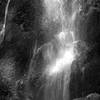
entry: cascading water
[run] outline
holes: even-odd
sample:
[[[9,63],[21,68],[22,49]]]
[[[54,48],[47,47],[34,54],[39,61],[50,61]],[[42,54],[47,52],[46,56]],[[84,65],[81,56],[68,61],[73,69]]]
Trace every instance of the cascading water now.
[[[44,59],[45,59],[47,63],[44,71],[43,74],[46,79],[44,100],[70,100],[69,93],[69,85],[71,69],[72,62],[76,59],[77,53],[75,51],[75,45],[78,41],[79,40],[75,40],[74,27],[74,22],[76,15],[76,14],[79,10],[79,7],[76,7],[76,0],[73,0],[71,4],[71,8],[72,10],[71,15],[68,15],[66,10],[64,8],[64,0],[45,0],[44,2],[46,10],[45,18],[48,17],[46,21],[51,21],[55,23],[56,22],[60,23],[60,28],[59,26],[58,34],[55,35],[53,41],[51,41],[50,45],[47,49],[44,55]],[[67,0],[66,2],[68,2]]]
[[[5,14],[3,24],[2,28],[0,32],[0,45],[2,43],[5,35],[5,31],[7,20],[8,10],[10,2],[10,0],[8,0],[5,8]]]

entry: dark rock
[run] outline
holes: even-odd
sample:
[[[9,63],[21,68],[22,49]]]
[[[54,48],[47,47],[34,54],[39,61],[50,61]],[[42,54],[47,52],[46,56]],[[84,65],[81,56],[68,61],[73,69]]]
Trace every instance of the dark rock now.
[[[72,100],[100,100],[100,95],[96,93],[92,93],[87,96],[85,97],[82,97],[74,99]]]

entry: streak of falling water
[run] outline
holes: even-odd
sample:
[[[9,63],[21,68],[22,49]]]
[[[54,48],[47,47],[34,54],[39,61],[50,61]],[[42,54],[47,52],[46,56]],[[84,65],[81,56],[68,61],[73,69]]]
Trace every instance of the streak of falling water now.
[[[75,45],[78,41],[75,40],[75,36],[73,26],[74,28],[74,22],[76,17],[76,13],[80,10],[79,9],[78,5],[76,5],[77,0],[73,0],[71,5],[72,13],[71,15],[67,15],[67,17],[66,17],[64,8],[63,7],[64,0],[45,0],[47,8],[46,8],[49,16],[47,17],[51,18],[51,20],[55,21],[57,19],[57,21],[60,20],[61,28],[60,26],[61,31],[55,36],[55,41],[58,41],[54,44],[55,43],[51,43],[51,47],[47,48],[47,52],[45,53],[47,62],[48,62],[45,69],[44,73],[46,78],[45,93],[44,98],[45,96],[45,100],[70,100],[69,93],[69,85],[70,79],[71,67],[72,63],[76,58],[76,53],[74,51],[74,43]],[[57,47],[57,53],[53,52],[55,51],[53,47]],[[55,13],[55,9],[58,12],[56,13]],[[53,13],[55,15],[52,15]],[[52,12],[53,11],[54,11],[54,13]],[[67,1],[69,0],[65,0]],[[59,8],[58,6],[59,4]],[[52,8],[53,5],[53,9]],[[54,18],[55,20],[53,20]],[[57,17],[58,16],[60,17]]]
[[[4,20],[2,28],[0,32],[0,43],[3,41],[5,34],[6,23],[7,19],[8,9],[10,2],[10,0],[8,0],[5,8],[5,13]]]

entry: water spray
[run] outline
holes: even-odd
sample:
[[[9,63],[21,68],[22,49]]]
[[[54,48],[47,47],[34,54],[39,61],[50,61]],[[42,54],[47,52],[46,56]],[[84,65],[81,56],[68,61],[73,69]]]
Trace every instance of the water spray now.
[[[57,48],[59,48],[57,56],[54,60],[53,58],[54,61],[51,61],[51,62],[48,66],[47,70],[49,70],[49,73],[58,73],[62,71],[60,70],[65,70],[64,66],[65,68],[68,64],[68,66],[74,61],[72,60],[76,60],[75,59],[74,44],[78,41],[75,41],[74,31],[73,30],[72,31],[70,27],[65,24],[65,22],[68,24],[73,24],[68,22],[70,21],[66,21],[69,19],[66,20],[64,13],[63,5],[63,1],[61,0],[59,2],[61,6],[60,7],[59,12],[61,23],[60,21],[61,25],[61,31],[56,34],[55,37],[57,41],[58,44],[56,45],[60,46]],[[75,13],[74,11],[72,18],[71,16],[71,21],[73,21],[75,17]],[[50,0],[46,0],[48,1]],[[57,3],[57,0],[56,1]]]

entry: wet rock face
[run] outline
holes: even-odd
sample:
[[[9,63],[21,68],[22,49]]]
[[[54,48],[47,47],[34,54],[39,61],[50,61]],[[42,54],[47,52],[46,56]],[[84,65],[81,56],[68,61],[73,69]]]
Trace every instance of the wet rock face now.
[[[31,84],[33,85],[33,90],[31,91],[26,83],[28,83],[26,81],[29,73],[28,73],[30,66],[31,59],[33,55],[34,48],[36,47],[36,49],[38,48],[45,43],[45,37],[41,28],[41,24],[42,10],[43,12],[42,7],[41,0],[11,0],[10,4],[9,5],[7,20],[6,27],[5,36],[3,41],[1,45],[0,43],[0,80],[1,82],[0,87],[0,91],[2,94],[0,93],[0,100],[14,100],[16,99],[21,100],[25,100],[29,98],[34,98],[32,97],[27,97],[27,93],[32,96],[31,93],[32,92],[33,94],[34,86],[35,88],[34,83],[37,82],[33,80]],[[1,5],[0,7],[4,9],[0,9],[1,14],[0,15],[1,20],[3,23],[4,15],[5,9],[7,2],[8,1],[0,0]],[[7,75],[10,70],[9,68],[12,68],[14,74],[11,76]],[[12,60],[11,64],[9,64],[9,61]],[[2,65],[2,60],[3,58],[3,63],[6,63]],[[5,75],[7,77],[5,77],[1,75]],[[20,80],[23,82],[18,82]],[[37,60],[41,59],[43,58],[40,58]],[[33,67],[33,63],[31,66]],[[5,61],[7,60],[8,62]],[[14,77],[12,78],[9,77]],[[10,78],[11,80],[8,79]],[[28,92],[29,89],[29,94]],[[12,59],[13,57],[13,61]],[[10,75],[10,72],[9,73]],[[4,88],[5,87],[7,88]]]
[[[85,17],[83,17],[79,16],[80,20],[77,20],[80,22],[76,24],[79,24],[77,26],[79,30],[78,31],[76,34],[78,34],[78,35],[81,40],[85,40],[87,42],[93,44],[91,43],[95,43],[99,42],[99,40],[100,34],[99,36],[100,30],[99,28],[100,24],[100,12],[98,10],[94,9],[91,8],[91,9]],[[80,25],[81,23],[81,27]]]
[[[36,27],[37,29],[37,27],[40,23],[39,22],[41,18],[42,14],[42,5],[40,0],[37,1],[33,0],[34,1],[30,0],[32,1],[24,0],[22,1],[18,0],[20,1],[16,1],[14,5],[15,7],[15,12],[13,20],[12,18],[12,22],[13,22],[19,26],[20,26],[20,28],[26,32],[27,31],[34,30]]]
[[[86,96],[87,97],[82,97],[74,99],[72,100],[100,100],[100,95],[96,93],[92,93]]]
[[[5,8],[7,1],[5,0],[0,0],[0,9],[3,9],[1,10],[0,11],[0,22],[3,21],[4,14],[5,10]]]
[[[95,7],[91,4],[91,6],[87,12],[84,12],[83,16],[82,13],[79,14],[76,20],[76,34],[78,34],[78,38],[83,41],[89,46],[89,50],[86,54],[84,53],[80,56],[81,60],[77,60],[75,64],[76,68],[76,69],[73,68],[74,66],[71,68],[75,70],[73,71],[72,71],[71,76],[70,86],[71,92],[71,97],[72,99],[80,97],[84,97],[91,93],[98,92],[96,93],[100,93],[99,87],[100,83],[100,78],[99,80],[100,74],[99,75],[100,67],[100,62],[99,64],[100,56],[99,58],[100,54],[99,52],[100,46],[99,47],[100,43],[100,27],[99,29],[100,25],[100,9]],[[84,57],[82,55],[86,56],[85,57],[85,60]],[[88,99],[91,100],[95,100],[93,99]],[[87,1],[89,0],[85,0]],[[87,98],[86,100],[88,100]]]

